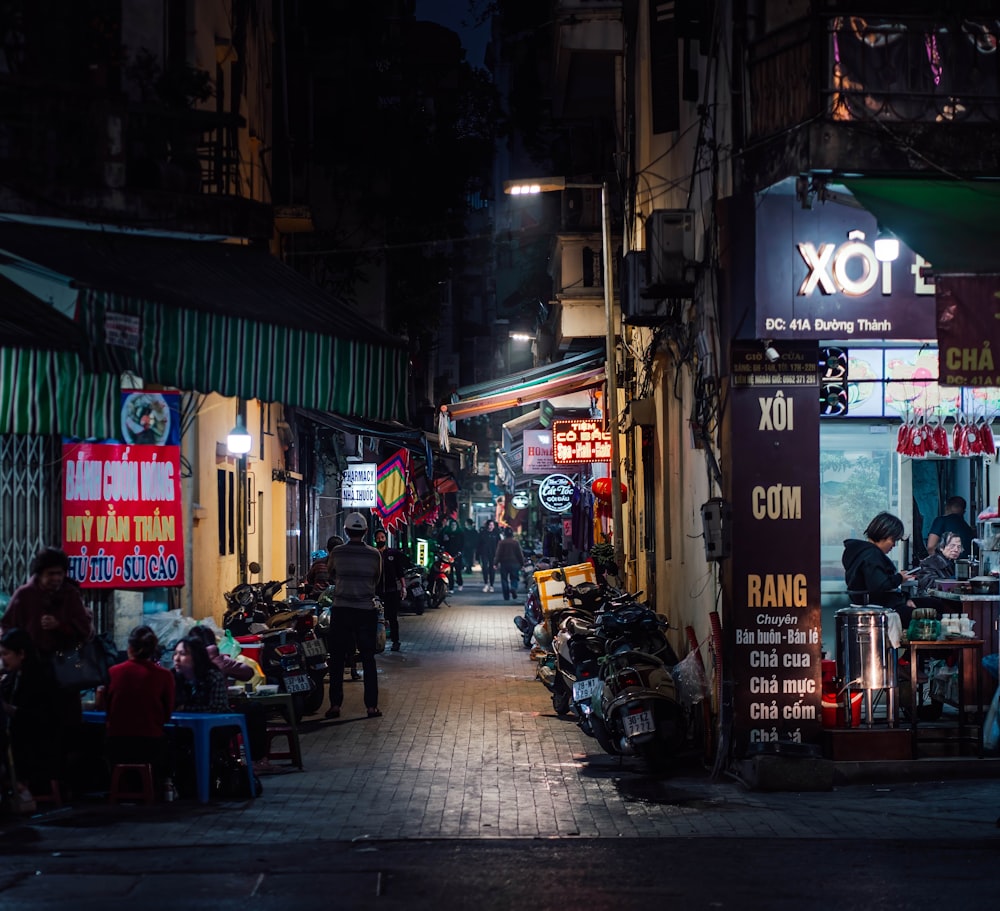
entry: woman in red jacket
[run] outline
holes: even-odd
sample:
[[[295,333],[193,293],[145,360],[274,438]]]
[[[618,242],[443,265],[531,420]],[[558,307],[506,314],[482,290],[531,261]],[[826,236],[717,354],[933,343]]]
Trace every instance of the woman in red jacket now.
[[[164,728],[174,708],[175,682],[172,673],[157,663],[159,644],[156,636],[148,626],[140,626],[132,631],[128,640],[128,660],[112,667],[106,698],[106,754],[110,763],[150,763],[161,778],[166,775],[167,748]]]

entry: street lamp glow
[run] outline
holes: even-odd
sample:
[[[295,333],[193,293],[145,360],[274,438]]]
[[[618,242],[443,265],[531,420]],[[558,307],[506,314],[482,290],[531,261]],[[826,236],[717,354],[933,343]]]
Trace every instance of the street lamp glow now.
[[[893,262],[898,259],[900,251],[900,244],[898,239],[887,232],[881,230],[873,245],[874,252],[876,259],[880,262]]]
[[[535,336],[529,333],[519,332],[511,332],[508,337],[514,341],[534,341]]]
[[[624,572],[624,532],[623,509],[620,478],[620,452],[616,356],[617,344],[613,289],[613,259],[611,247],[611,223],[609,190],[607,181],[600,183],[569,183],[563,176],[504,181],[504,193],[510,195],[523,195],[572,189],[599,189],[601,193],[602,223],[602,272],[606,322],[606,375],[608,428],[611,446],[610,474],[612,503],[612,534],[615,560],[620,572]]]
[[[245,427],[242,416],[238,415],[236,425],[227,436],[227,448],[228,452],[234,455],[244,455],[248,453],[252,447],[252,440],[251,436]]]
[[[543,177],[518,180],[504,181],[504,193],[510,195],[533,195],[545,192],[559,191],[568,187],[564,177]]]

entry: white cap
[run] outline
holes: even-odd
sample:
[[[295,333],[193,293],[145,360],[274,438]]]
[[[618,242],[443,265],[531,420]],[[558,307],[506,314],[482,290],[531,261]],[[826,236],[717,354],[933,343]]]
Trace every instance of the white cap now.
[[[357,512],[353,512],[347,516],[344,527],[346,532],[367,532],[368,528],[368,524],[365,516]]]

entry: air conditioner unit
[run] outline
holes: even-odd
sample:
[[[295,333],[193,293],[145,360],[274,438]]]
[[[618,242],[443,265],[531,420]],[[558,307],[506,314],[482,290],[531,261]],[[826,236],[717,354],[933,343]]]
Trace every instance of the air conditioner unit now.
[[[486,480],[474,480],[471,485],[471,492],[474,497],[489,498],[491,494],[489,482]]]
[[[623,322],[629,325],[655,325],[664,321],[668,316],[668,303],[665,299],[648,296],[649,282],[647,251],[634,251],[625,254],[623,259],[621,305]]]
[[[648,260],[649,295],[665,298],[690,297],[689,289],[693,290],[691,276],[695,250],[694,235],[695,213],[691,210],[678,210],[663,209],[655,210],[647,217],[645,227],[645,243]]]

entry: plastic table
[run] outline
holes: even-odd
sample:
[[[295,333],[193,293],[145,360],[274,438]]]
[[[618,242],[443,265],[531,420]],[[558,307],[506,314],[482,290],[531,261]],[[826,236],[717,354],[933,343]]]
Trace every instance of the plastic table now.
[[[211,731],[217,728],[238,728],[242,736],[243,752],[251,784],[251,793],[256,797],[252,760],[249,748],[249,737],[244,715],[237,713],[174,713],[171,717],[171,722],[177,726],[186,728],[192,731],[194,738],[194,754],[198,802],[207,803],[210,798],[211,757],[210,742]],[[83,722],[104,724],[106,720],[106,712],[102,711],[83,711]]]

